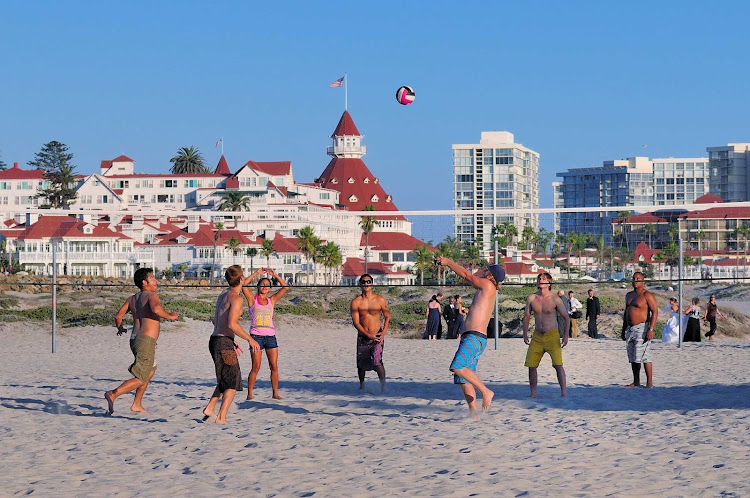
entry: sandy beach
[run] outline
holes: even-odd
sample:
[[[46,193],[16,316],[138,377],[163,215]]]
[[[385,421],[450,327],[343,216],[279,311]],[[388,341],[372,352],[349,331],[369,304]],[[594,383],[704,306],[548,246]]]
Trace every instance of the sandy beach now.
[[[529,400],[523,339],[501,339],[497,352],[491,338],[478,370],[495,394],[495,402],[479,423],[467,421],[465,403],[447,368],[457,345],[454,341],[386,340],[384,359],[390,381],[388,394],[379,395],[375,373],[369,372],[365,393],[357,390],[353,329],[344,323],[283,316],[278,326],[282,401],[272,401],[266,363],[260,373],[254,401],[245,401],[241,392],[225,426],[201,423],[201,411],[216,381],[207,345],[211,325],[203,322],[164,324],[157,352],[158,371],[143,402],[150,414],[130,413],[131,394],[118,399],[113,416],[105,416],[104,392],[130,377],[126,369],[132,360],[126,337],[116,337],[114,327],[62,328],[57,337],[57,353],[50,354],[50,330],[18,323],[0,324],[0,472],[3,494],[142,496],[255,494],[293,496],[391,495],[506,496],[588,495],[741,496],[750,492],[747,469],[750,465],[750,342],[726,338],[678,348],[657,343],[654,356],[655,389],[623,389],[632,377],[622,341],[575,339],[564,351],[570,398],[562,400],[548,356],[540,367],[540,398]],[[250,357],[241,357],[244,376],[250,371]]]

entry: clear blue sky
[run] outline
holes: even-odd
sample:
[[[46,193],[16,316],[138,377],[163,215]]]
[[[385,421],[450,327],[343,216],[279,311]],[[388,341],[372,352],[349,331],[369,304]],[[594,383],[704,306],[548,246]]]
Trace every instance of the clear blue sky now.
[[[171,155],[181,146],[197,145],[213,168],[220,156],[213,143],[224,135],[226,158],[234,171],[248,160],[292,160],[297,181],[312,181],[328,164],[325,148],[343,109],[344,89],[329,89],[330,82],[349,72],[349,109],[369,149],[364,159],[401,209],[451,209],[452,200],[451,143],[477,143],[482,130],[509,130],[518,142],[540,152],[541,207],[551,206],[551,184],[556,172],[629,156],[705,156],[705,147],[750,140],[750,30],[746,26],[750,11],[746,2],[631,1],[627,2],[498,1],[346,2],[48,2],[5,2],[0,8],[0,152],[8,166],[17,160],[23,168],[44,143],[54,139],[69,145],[79,173],[95,172],[100,161],[124,153],[135,159],[138,171],[167,172]],[[403,83],[415,88],[416,103],[402,107],[395,102],[394,92]]]

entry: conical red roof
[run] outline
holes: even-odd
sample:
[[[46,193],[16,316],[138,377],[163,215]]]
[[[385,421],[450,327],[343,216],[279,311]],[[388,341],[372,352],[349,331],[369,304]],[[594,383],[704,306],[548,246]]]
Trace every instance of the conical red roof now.
[[[338,158],[334,157],[320,176],[319,182],[322,187],[340,191],[339,203],[354,211],[364,211],[366,206],[371,205],[378,211],[398,211],[391,198],[384,190],[374,175],[360,158]]]
[[[214,172],[214,173],[218,174],[227,175],[231,175],[231,171],[230,170],[227,162],[223,154],[220,159]]]
[[[335,130],[331,136],[339,136],[352,135],[361,136],[361,135],[354,123],[352,118],[350,114],[345,110],[339,121],[337,126]]]

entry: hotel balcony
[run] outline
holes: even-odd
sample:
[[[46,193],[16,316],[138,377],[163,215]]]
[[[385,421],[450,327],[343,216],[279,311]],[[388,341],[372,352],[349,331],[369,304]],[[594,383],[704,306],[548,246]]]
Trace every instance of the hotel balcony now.
[[[359,146],[331,146],[327,147],[327,154],[330,155],[357,154],[360,155],[366,155],[366,145],[361,145]]]
[[[90,252],[92,253],[84,252],[58,252],[56,260],[60,263],[71,262],[84,263],[88,262],[93,263],[129,263],[153,261],[154,255],[153,251],[140,251],[138,252]],[[29,263],[52,263],[52,252],[18,252],[18,259],[20,264]]]

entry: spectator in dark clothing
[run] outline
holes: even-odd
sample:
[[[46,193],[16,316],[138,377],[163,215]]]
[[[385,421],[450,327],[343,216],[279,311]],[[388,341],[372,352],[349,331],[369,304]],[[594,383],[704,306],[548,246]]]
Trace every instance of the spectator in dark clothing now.
[[[455,323],[456,319],[456,309],[455,300],[453,296],[449,296],[449,304],[444,307],[443,312],[443,317],[445,318],[447,331],[447,339],[455,339],[454,330]]]
[[[593,289],[588,289],[588,297],[586,303],[586,317],[588,320],[588,328],[587,326],[588,335],[592,338],[597,338],[597,321],[600,316],[600,305],[598,297],[594,296],[594,292]]]

